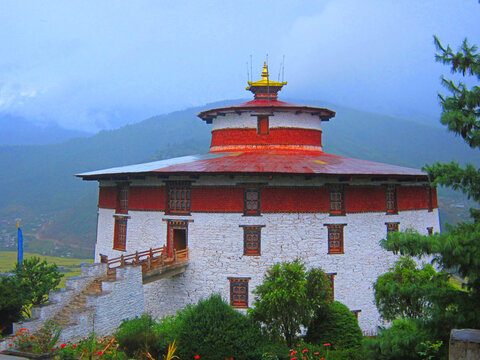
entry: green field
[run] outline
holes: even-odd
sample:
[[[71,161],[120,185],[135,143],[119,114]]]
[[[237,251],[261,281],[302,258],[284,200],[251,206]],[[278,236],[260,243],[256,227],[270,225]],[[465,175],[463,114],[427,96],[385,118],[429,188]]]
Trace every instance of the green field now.
[[[24,253],[24,258],[30,258],[36,256],[43,260],[44,259],[49,263],[54,263],[59,267],[61,272],[65,275],[62,279],[59,287],[62,288],[65,286],[65,279],[68,277],[80,276],[80,263],[93,263],[93,259],[88,259],[66,258],[62,257],[46,256],[38,254],[28,253]],[[0,272],[7,272],[13,269],[17,260],[17,252],[13,251],[0,251]]]

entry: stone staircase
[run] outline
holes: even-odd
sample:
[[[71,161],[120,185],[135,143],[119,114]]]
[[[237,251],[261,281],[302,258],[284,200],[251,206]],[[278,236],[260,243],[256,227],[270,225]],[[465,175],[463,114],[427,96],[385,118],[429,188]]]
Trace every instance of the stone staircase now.
[[[117,269],[109,274],[107,264],[97,263],[99,264],[82,264],[81,271],[81,276],[67,279],[65,289],[56,290],[49,293],[49,302],[32,308],[32,314],[30,318],[21,323],[14,323],[14,333],[20,328],[26,328],[33,334],[42,332],[46,323],[50,320],[61,328],[59,342],[73,341],[87,337],[93,332],[97,335],[108,335],[115,331],[124,319],[130,319],[140,315],[145,312],[141,266],[132,266]]]

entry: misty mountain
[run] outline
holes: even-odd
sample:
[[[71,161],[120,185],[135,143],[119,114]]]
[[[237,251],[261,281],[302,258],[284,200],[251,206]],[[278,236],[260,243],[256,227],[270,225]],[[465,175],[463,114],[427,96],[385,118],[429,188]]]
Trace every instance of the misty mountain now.
[[[53,123],[45,126],[38,125],[21,117],[5,114],[0,114],[0,145],[36,145],[61,143],[74,138],[91,136],[91,133],[75,130],[65,129]]]
[[[30,224],[31,228],[24,232],[28,238],[26,248],[32,251],[89,256],[92,252],[95,236],[97,182],[84,182],[72,175],[77,173],[191,154],[208,152],[211,127],[195,116],[201,111],[209,108],[224,106],[239,101],[225,101],[153,117],[132,125],[128,125],[116,130],[102,131],[93,136],[74,139],[58,144],[27,146],[0,146],[0,166],[3,171],[0,177],[0,216],[13,224],[16,218],[21,218],[24,224]],[[464,145],[463,141],[446,132],[444,128],[338,106],[309,101],[296,101],[314,106],[325,106],[337,112],[336,117],[323,124],[323,134],[324,150],[334,154],[416,168],[432,162],[456,160],[480,164],[480,160],[475,152]]]

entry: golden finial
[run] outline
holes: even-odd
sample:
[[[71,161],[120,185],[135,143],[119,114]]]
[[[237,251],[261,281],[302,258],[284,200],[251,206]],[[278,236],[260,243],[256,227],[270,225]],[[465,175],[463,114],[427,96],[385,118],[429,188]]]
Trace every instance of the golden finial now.
[[[263,70],[261,75],[263,79],[268,79],[269,76],[268,71],[268,67],[266,61],[264,61]]]

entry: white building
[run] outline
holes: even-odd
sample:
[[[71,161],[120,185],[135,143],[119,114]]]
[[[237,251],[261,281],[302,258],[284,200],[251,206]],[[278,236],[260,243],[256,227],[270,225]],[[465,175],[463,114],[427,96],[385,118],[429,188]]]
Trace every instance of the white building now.
[[[144,298],[147,311],[158,317],[169,314],[214,292],[221,293],[237,309],[253,306],[252,290],[262,282],[265,271],[276,262],[301,258],[310,268],[319,266],[330,275],[335,299],[345,304],[358,315],[359,323],[363,331],[374,332],[379,322],[379,315],[373,302],[373,282],[393,264],[395,256],[379,247],[379,242],[390,231],[413,229],[423,234],[440,231],[436,190],[430,187],[425,173],[419,170],[326,154],[321,149],[321,124],[336,115],[328,109],[290,104],[277,100],[277,94],[284,84],[268,80],[268,67],[264,66],[261,80],[250,84],[247,89],[254,93],[255,99],[246,103],[204,111],[197,116],[213,126],[210,153],[78,174],[85,180],[99,181],[98,228],[95,256],[96,261],[110,259],[165,246],[164,259],[172,258],[188,249],[188,260],[175,275],[155,281],[144,281]]]

